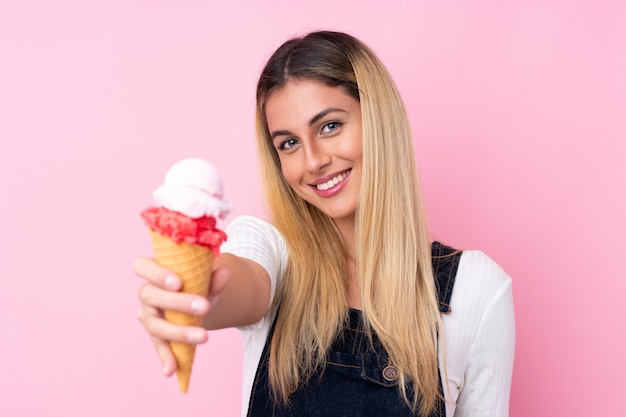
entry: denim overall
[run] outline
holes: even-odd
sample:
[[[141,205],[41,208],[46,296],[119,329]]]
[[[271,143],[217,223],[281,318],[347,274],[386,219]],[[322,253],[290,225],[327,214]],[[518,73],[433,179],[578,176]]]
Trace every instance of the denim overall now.
[[[374,416],[415,417],[401,396],[397,387],[398,370],[387,361],[389,356],[374,333],[371,344],[363,328],[362,312],[358,310],[350,309],[348,322],[341,335],[333,342],[325,363],[325,371],[313,375],[307,384],[298,388],[290,397],[290,406],[286,407],[279,402],[274,402],[268,386],[268,365],[270,345],[276,321],[272,324],[258,367],[250,398],[248,417],[265,417],[308,416],[313,417]],[[435,241],[432,246],[432,261],[437,284],[439,307],[442,313],[450,313],[449,303],[461,254],[462,253]],[[445,417],[445,406],[443,400],[437,399],[436,410],[428,417]],[[443,398],[443,393],[440,376],[439,391]],[[413,395],[409,392],[409,399]]]

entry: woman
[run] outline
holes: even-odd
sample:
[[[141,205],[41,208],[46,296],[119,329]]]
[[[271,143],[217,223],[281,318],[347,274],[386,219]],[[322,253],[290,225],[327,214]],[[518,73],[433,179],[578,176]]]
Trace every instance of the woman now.
[[[179,280],[147,258],[135,261],[135,272],[147,280],[139,295],[142,305],[139,315],[156,346],[166,374],[173,373],[176,366],[167,341],[202,343],[207,339],[204,329],[181,328],[163,321],[160,313],[164,308],[205,315],[204,328],[240,327],[244,337],[244,415],[291,415],[498,416],[507,415],[514,346],[514,323],[510,278],[484,254],[474,251],[458,252],[429,241],[415,163],[410,128],[402,100],[387,70],[369,48],[350,35],[334,32],[315,32],[283,43],[266,64],[257,87],[257,131],[266,194],[273,215],[271,223],[245,215],[232,221],[227,230],[229,237],[217,262],[208,299],[178,294]]]

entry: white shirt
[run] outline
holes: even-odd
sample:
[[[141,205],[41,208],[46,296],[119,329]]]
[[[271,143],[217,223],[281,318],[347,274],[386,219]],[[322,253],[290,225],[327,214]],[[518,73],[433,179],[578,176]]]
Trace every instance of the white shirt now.
[[[443,335],[440,339],[439,361],[446,404],[446,417],[508,417],[509,397],[513,364],[515,340],[515,327],[511,278],[492,260],[480,251],[469,250],[462,253],[450,302],[451,313],[442,315]],[[251,216],[240,216],[232,221],[226,230],[228,238],[220,250],[250,259],[262,266],[268,273],[271,280],[270,307],[285,268],[288,254],[284,239],[272,225],[265,221]],[[265,317],[253,325],[240,328],[244,346],[242,416],[246,416],[254,378],[276,310],[271,307]],[[441,367],[445,362],[447,370]]]

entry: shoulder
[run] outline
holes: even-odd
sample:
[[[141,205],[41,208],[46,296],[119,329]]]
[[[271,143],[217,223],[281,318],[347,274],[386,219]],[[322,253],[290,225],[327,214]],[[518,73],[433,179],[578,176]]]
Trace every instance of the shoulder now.
[[[512,279],[499,264],[483,252],[478,250],[464,250],[460,259],[456,275],[455,283],[450,302],[451,312],[448,316],[453,322],[462,321],[467,325],[469,320],[477,325],[483,316],[491,307],[495,303],[503,299],[509,299],[512,303]]]
[[[467,250],[462,253],[457,272],[455,284],[450,302],[451,312],[442,316],[446,337],[448,341],[448,350],[456,351],[456,354],[467,358],[469,351],[481,333],[496,319],[505,323],[506,327],[514,325],[514,318],[512,290],[512,279],[501,266],[483,252],[476,250]]]
[[[250,215],[240,215],[236,217],[227,225],[226,230],[232,233],[239,233],[246,230],[255,230],[273,235],[275,234],[278,238],[280,235],[276,229],[269,221]]]
[[[263,247],[271,249],[275,252],[286,252],[285,247],[285,242],[282,236],[274,226],[268,221],[249,215],[241,215],[232,220],[225,230],[227,235],[227,239],[222,246],[221,250],[225,252],[235,252],[248,249],[248,250],[256,248]]]
[[[481,328],[489,326],[494,317],[512,324],[514,320],[513,313],[512,280],[502,267],[483,252],[476,250],[464,250],[458,266],[455,283],[450,302],[450,313],[442,316],[443,323],[448,344],[448,350],[453,352],[465,358],[459,362],[464,363],[473,345],[481,333]]]
[[[229,252],[237,254],[260,251],[265,252],[273,252],[281,258],[285,257],[287,252],[285,240],[276,228],[269,221],[250,215],[241,215],[232,220],[225,230],[227,235],[227,239],[222,246],[221,250],[224,252]]]
[[[460,307],[465,308],[469,303],[474,311],[484,308],[493,298],[506,289],[510,289],[512,280],[502,267],[483,252],[478,250],[468,250],[460,251],[439,242],[433,242],[432,247],[433,266],[438,287],[440,307],[443,313],[450,313],[450,309],[456,310]]]
[[[512,282],[511,278],[500,265],[483,252],[478,250],[466,250],[462,253],[457,272],[457,281],[455,290],[463,289],[457,293],[476,295],[482,294],[483,297],[488,298],[492,297],[503,289],[511,286]]]

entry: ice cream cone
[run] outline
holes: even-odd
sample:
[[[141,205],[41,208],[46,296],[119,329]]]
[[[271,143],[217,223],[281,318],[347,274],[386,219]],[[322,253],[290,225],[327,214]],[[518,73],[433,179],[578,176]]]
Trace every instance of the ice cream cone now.
[[[172,240],[150,229],[150,233],[155,259],[157,263],[175,273],[183,281],[182,292],[203,296],[207,296],[210,284],[210,279],[214,258],[214,251],[204,246],[184,243],[176,243]],[[171,347],[177,362],[177,375],[181,393],[187,393],[195,353],[196,345],[171,342]],[[169,322],[182,325],[197,326],[202,326],[202,317],[189,314],[170,311],[165,311],[165,317]]]
[[[207,161],[197,158],[188,158],[177,162],[167,170],[163,183],[152,193],[156,205],[142,210],[141,215],[150,230],[154,254],[157,263],[178,275],[182,281],[182,292],[207,297],[210,284],[210,277],[215,256],[219,256],[221,244],[227,239],[227,235],[216,227],[217,218],[224,219],[232,209],[232,205],[225,200],[220,176],[216,168]],[[187,393],[196,345],[171,342],[171,349],[177,361],[177,375],[181,392]],[[165,318],[171,323],[187,326],[202,326],[202,317],[165,310]]]

